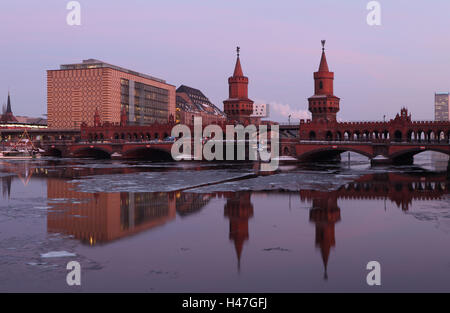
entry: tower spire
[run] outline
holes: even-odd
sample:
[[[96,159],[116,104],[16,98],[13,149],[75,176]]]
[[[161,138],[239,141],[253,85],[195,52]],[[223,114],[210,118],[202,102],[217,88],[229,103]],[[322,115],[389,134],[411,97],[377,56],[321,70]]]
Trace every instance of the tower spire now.
[[[326,40],[322,40],[321,42],[322,44],[322,54],[320,63],[318,72],[329,72],[329,70],[326,58],[325,51],[325,46]]]
[[[233,76],[236,77],[242,77],[244,76],[243,73],[240,61],[240,49],[239,45],[236,49],[237,53],[237,59],[235,67]]]
[[[10,93],[8,89],[7,105],[6,112],[7,113],[12,113],[11,104],[10,97]]]

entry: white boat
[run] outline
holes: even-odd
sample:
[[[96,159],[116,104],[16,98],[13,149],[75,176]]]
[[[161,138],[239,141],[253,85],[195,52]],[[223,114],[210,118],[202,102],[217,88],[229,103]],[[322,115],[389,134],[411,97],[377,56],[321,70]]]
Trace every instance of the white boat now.
[[[0,159],[7,159],[20,160],[31,159],[40,158],[41,154],[34,151],[18,150],[10,150],[8,151],[4,151],[0,152]]]
[[[9,150],[5,150],[0,152],[0,159],[5,159],[22,160],[40,158],[41,156],[41,149],[37,149],[33,144],[26,129],[21,136],[16,144]]]

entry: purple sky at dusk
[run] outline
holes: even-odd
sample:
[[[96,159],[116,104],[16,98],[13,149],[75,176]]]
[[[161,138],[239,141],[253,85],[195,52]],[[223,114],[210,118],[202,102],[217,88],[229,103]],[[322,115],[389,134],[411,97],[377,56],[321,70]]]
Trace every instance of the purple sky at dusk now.
[[[416,120],[433,119],[434,113],[433,103],[435,91],[450,92],[450,18],[450,0],[417,1],[397,0],[380,0],[383,26],[369,26],[366,22],[368,0],[318,0],[314,1],[222,0],[209,1],[191,0],[81,0],[81,26],[67,26],[66,21],[66,0],[3,0],[0,4],[0,105],[6,102],[8,87],[11,91],[13,111],[16,115],[39,116],[46,112],[46,70],[59,68],[59,64],[74,63],[93,58],[164,79],[169,83],[178,86],[182,84],[201,89],[211,101],[221,108],[228,92],[227,78],[232,74],[235,61],[235,48],[239,44],[244,74],[250,78],[249,97],[257,102],[271,103],[271,119],[286,122],[288,111],[297,116],[307,109],[307,98],[313,94],[313,73],[318,68],[321,50],[320,39],[326,39],[327,58],[330,69],[335,72],[335,94],[341,98],[340,120],[382,120],[384,115],[391,119],[404,105],[408,107]]]

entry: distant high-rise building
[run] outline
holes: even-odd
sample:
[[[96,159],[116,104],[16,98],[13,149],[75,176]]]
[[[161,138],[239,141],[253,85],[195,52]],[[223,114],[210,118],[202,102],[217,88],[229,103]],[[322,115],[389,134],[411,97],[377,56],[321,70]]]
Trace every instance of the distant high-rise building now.
[[[269,116],[269,104],[263,103],[254,103],[253,106],[253,115],[252,113],[251,117],[256,117],[265,118]]]
[[[154,123],[166,123],[175,116],[175,86],[168,84],[163,80],[116,66],[94,59],[88,59],[81,63],[62,65],[59,70],[47,70],[47,90],[48,124],[49,128],[79,128],[84,121],[91,127],[94,123],[94,115],[98,112],[100,122],[120,123],[122,111],[126,113],[127,125],[146,125]]]
[[[442,93],[435,93],[435,120],[438,121],[448,121],[450,120],[449,107],[449,93],[444,93],[440,92]]]

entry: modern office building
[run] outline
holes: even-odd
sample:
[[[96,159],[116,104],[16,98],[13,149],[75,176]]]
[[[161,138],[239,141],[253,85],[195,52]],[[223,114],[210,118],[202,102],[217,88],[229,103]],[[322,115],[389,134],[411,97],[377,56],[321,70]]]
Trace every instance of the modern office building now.
[[[449,121],[450,119],[449,106],[449,92],[445,93],[439,92],[441,93],[435,93],[435,121]]]
[[[127,124],[132,125],[148,125],[156,122],[161,123],[166,123],[175,117],[175,86],[167,84],[164,80],[116,66],[94,59],[88,59],[81,63],[61,65],[59,70],[47,70],[47,92],[48,124],[49,128],[76,129],[84,122],[88,125],[94,125],[94,115],[98,112],[101,122],[120,123],[121,113],[125,110],[127,117]]]

